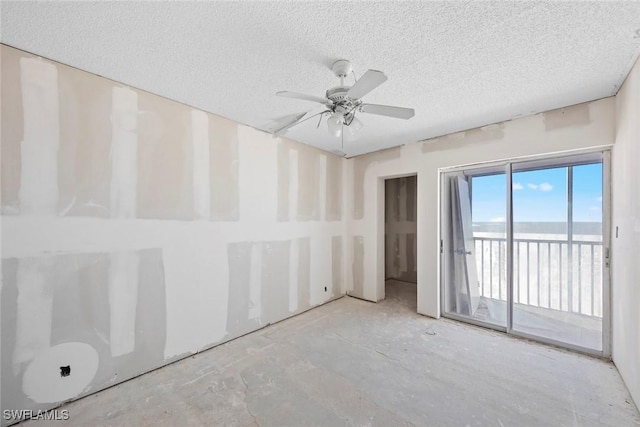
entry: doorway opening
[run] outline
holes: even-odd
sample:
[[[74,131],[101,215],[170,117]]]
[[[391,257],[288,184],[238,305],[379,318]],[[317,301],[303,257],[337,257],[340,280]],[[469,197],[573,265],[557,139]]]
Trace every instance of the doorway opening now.
[[[497,166],[464,168],[442,174],[442,276],[443,312],[445,316],[497,329],[513,334],[594,354],[609,356],[609,293],[607,272],[609,261],[607,224],[608,176],[608,153],[599,153],[569,157],[505,163]]]
[[[417,310],[417,176],[413,175],[385,180],[384,197],[385,205],[384,214],[385,258],[384,267],[385,289],[385,297],[400,301],[413,310]]]

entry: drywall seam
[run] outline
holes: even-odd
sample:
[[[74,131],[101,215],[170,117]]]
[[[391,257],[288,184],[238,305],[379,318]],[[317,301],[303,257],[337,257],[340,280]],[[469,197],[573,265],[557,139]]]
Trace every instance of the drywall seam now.
[[[289,152],[289,213],[289,221],[292,222],[297,221],[298,216],[298,184],[299,186],[298,178],[299,174],[298,165],[298,150],[290,149]]]
[[[238,124],[214,115],[208,114],[209,125],[210,153],[210,171],[211,205],[210,210],[212,221],[238,221],[240,215],[239,210],[239,164]]]
[[[305,237],[298,240],[298,300],[298,310],[304,310],[310,308],[310,292],[311,270],[311,254],[310,243],[311,237]]]
[[[550,131],[564,127],[571,126],[588,125],[590,121],[588,104],[580,104],[569,108],[562,108],[542,113],[544,122],[545,130]]]
[[[329,156],[325,156],[327,165],[326,168],[326,183],[324,192],[326,201],[326,210],[324,219],[328,221],[340,221],[343,219],[342,214],[343,207],[344,205],[343,196],[345,192],[344,187],[346,184],[343,165],[346,160]]]
[[[14,374],[20,372],[22,364],[29,362],[39,354],[50,346],[52,323],[53,292],[47,284],[48,277],[53,274],[49,257],[41,257],[39,258],[24,258],[19,260],[16,279],[18,292],[17,302],[16,339],[13,355],[13,366]]]
[[[332,245],[331,236],[326,235],[316,236],[311,238],[311,268],[310,291],[310,299],[309,304],[312,306],[320,304],[326,300],[329,294],[329,290],[331,287],[330,279],[332,270],[331,267]]]
[[[277,159],[278,185],[277,191],[278,193],[278,208],[277,217],[278,221],[289,221],[289,149],[288,144],[281,140],[280,139],[277,143],[278,161]]]
[[[238,131],[239,186],[240,210],[240,222],[253,225],[249,229],[254,231],[263,227],[265,223],[273,224],[277,222],[277,207],[278,203],[277,192],[277,144],[274,144],[271,136],[240,125]]]
[[[60,143],[58,77],[56,66],[39,58],[28,58],[22,57],[20,61],[23,111],[23,140],[21,146],[21,165],[19,197],[20,201],[20,213],[25,214],[38,214],[53,215],[57,212],[58,194],[58,151]]]
[[[262,242],[257,242],[252,245],[250,255],[250,267],[249,290],[249,304],[248,319],[257,319],[260,325],[262,323],[260,318],[262,313],[261,299],[262,287]]]
[[[397,213],[398,211],[397,221],[406,219],[407,215],[406,207],[407,203],[407,199],[408,183],[405,179],[400,179],[398,187],[398,193],[399,199],[395,201],[398,203],[398,208]]]
[[[340,236],[331,236],[332,252],[331,264],[332,272],[332,278],[331,297],[333,297],[337,294],[342,292],[343,282],[343,252],[343,238]]]
[[[360,297],[363,295],[364,277],[364,241],[363,236],[353,236],[353,241],[351,246],[353,253],[351,256],[351,270],[353,277],[352,281],[353,285],[352,291],[353,291],[355,295]]]
[[[112,91],[112,117],[111,176],[110,203],[112,217],[123,218],[136,217],[137,203],[137,172],[138,150],[137,127],[137,93],[129,88],[114,87]]]
[[[326,219],[327,190],[327,159],[326,155],[321,154],[319,157],[319,217],[318,219],[322,221]]]
[[[407,242],[407,235],[402,233],[398,235],[398,245],[397,250],[398,248],[399,266],[400,272],[407,272],[407,256],[408,254],[404,251],[407,245],[406,240]]]
[[[123,252],[113,252],[110,256],[110,263],[108,275],[108,289],[110,320],[110,343],[111,355],[115,357],[130,353],[135,349],[136,310],[138,299],[138,281],[139,257],[137,252]]]
[[[163,249],[163,260],[166,289],[167,334],[164,353],[166,359],[187,352],[194,352],[214,343],[221,341],[227,334],[227,326],[229,291],[229,275],[227,241],[232,240],[233,232],[228,235],[223,231],[229,231],[227,223],[218,224],[201,221],[191,223],[159,221],[146,226],[139,220],[129,225],[123,225],[124,229],[129,230],[132,241],[138,241],[139,245],[152,247],[159,244]],[[156,239],[159,232],[161,240]],[[147,228],[144,232],[140,228]]]
[[[193,206],[195,218],[208,220],[210,216],[211,201],[210,172],[209,127],[208,115],[202,111],[192,109],[190,117],[191,121],[191,129],[193,164]]]
[[[290,245],[289,275],[289,312],[295,312],[298,308],[298,270],[299,256],[298,239],[292,239]]]

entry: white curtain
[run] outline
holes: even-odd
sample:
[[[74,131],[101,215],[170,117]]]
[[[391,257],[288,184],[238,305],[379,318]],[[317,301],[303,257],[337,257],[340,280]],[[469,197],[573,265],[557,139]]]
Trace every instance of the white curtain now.
[[[471,213],[471,203],[468,179],[464,175],[460,174],[451,178],[450,182],[451,210],[451,224],[453,271],[453,283],[448,283],[455,295],[456,313],[471,316],[476,312],[480,299],[477,275]]]

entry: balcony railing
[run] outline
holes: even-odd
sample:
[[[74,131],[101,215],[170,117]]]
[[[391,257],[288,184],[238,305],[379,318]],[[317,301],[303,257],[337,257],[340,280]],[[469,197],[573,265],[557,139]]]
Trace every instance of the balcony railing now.
[[[524,239],[518,238],[514,240],[514,302],[538,307],[591,316],[602,317],[602,255],[603,249],[602,242],[582,240]],[[506,268],[506,239],[494,237],[475,237],[476,259],[480,293],[484,297],[506,301],[507,291]]]

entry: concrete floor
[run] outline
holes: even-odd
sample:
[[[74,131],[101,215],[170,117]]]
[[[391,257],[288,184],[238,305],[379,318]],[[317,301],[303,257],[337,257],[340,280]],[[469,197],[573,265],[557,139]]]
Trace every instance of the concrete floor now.
[[[165,425],[198,426],[372,425],[387,426],[627,426],[640,425],[640,416],[614,366],[605,361],[515,338],[500,333],[446,320],[435,320],[415,314],[415,285],[388,281],[386,301],[376,304],[346,297],[285,321],[62,407],[69,410],[70,420],[67,425],[94,426],[152,426]],[[45,426],[46,421],[32,421],[22,425]]]

